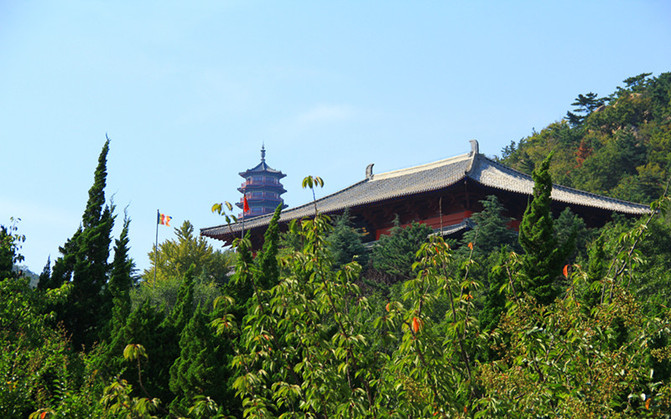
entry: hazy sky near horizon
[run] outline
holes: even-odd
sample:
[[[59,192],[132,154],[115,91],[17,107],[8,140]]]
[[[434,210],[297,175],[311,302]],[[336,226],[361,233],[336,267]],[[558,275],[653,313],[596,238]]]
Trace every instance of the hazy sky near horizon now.
[[[563,118],[578,93],[611,94],[624,79],[647,71],[656,75],[671,70],[671,3],[667,1],[495,1],[409,2],[392,1],[288,2],[232,1],[125,1],[65,0],[61,1],[0,1],[0,224],[8,225],[10,217],[19,217],[18,229],[28,237],[21,251],[29,268],[37,273],[79,226],[105,135],[111,138],[106,195],[117,205],[116,238],[125,208],[130,218],[131,253],[141,271],[149,266],[148,254],[155,240],[156,210],[172,215],[174,227],[189,219],[197,229],[221,224],[221,218],[209,212],[214,202],[239,200],[240,172],[259,163],[261,145],[265,143],[268,164],[286,173],[284,201],[291,207],[310,201],[311,194],[299,186],[305,175],[320,175],[327,183],[317,196],[332,193],[363,179],[366,165],[375,162],[375,173],[417,165],[468,152],[468,139],[479,139],[481,153],[498,155],[504,146]],[[174,237],[173,229],[160,227],[160,241]]]

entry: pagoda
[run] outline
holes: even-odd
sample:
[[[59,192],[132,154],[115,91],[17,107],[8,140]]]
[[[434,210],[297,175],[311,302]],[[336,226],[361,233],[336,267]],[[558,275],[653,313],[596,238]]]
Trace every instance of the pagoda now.
[[[286,208],[281,195],[286,192],[280,180],[286,176],[285,174],[268,166],[265,160],[265,146],[263,145],[261,149],[261,162],[253,168],[238,174],[245,179],[241,186],[238,190],[244,195],[236,205],[243,210],[243,214],[244,218],[254,217],[274,212],[278,205],[282,205],[282,208]],[[244,212],[244,197],[247,197],[248,210]]]

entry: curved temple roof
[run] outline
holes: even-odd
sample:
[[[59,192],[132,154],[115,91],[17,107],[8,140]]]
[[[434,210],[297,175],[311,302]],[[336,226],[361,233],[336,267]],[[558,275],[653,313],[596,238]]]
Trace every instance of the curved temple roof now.
[[[373,175],[372,173],[365,179],[342,190],[317,200],[317,207],[321,213],[330,213],[395,198],[443,189],[453,185],[466,178],[492,188],[529,195],[533,193],[534,182],[530,176],[505,166],[478,153],[477,143],[474,143],[472,152],[431,163],[399,170]],[[561,202],[598,208],[610,211],[632,215],[650,214],[649,206],[615,199],[559,185],[553,185],[552,199]],[[314,206],[312,202],[283,211],[279,222],[284,222],[314,215]],[[238,223],[230,226],[226,225],[201,229],[201,234],[208,237],[219,238],[232,232],[240,232],[242,226]],[[273,214],[269,214],[245,220],[245,230],[267,225]]]

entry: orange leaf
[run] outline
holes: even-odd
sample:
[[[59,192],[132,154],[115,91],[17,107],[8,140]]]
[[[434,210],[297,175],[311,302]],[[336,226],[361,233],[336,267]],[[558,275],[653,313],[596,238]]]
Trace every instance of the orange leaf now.
[[[568,270],[569,266],[568,264],[564,266],[563,270],[563,274],[567,280],[569,276],[568,274]]]
[[[389,312],[390,310],[390,303],[387,303],[385,308],[387,309],[385,310]]]
[[[470,242],[468,244],[469,249],[472,250],[473,250],[473,244],[474,243]]]
[[[47,414],[46,410],[45,412],[44,410],[40,415],[40,419],[45,419]]]
[[[645,403],[645,406],[648,411],[650,408],[651,398],[648,398]]]
[[[421,328],[421,320],[416,317],[413,317],[412,324],[412,328],[415,333],[418,333]]]

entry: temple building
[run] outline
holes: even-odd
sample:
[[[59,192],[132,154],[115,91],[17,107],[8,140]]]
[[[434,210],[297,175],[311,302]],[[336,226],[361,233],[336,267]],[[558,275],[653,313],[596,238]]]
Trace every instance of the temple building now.
[[[243,210],[243,215],[245,219],[273,213],[279,204],[286,208],[280,195],[286,192],[280,180],[286,176],[280,171],[271,168],[265,161],[265,146],[261,147],[261,162],[253,168],[238,174],[245,179],[238,191],[244,195],[236,205]],[[245,212],[244,203],[245,196],[248,204],[248,210]]]
[[[316,204],[319,212],[330,216],[339,215],[348,207],[354,226],[367,233],[362,239],[366,242],[372,242],[389,233],[397,216],[402,227],[415,221],[428,225],[438,234],[448,237],[457,237],[472,226],[469,219],[472,214],[482,210],[481,200],[490,195],[496,195],[506,210],[506,215],[514,219],[512,227],[517,228],[528,203],[532,200],[534,182],[530,176],[508,167],[480,153],[477,141],[471,139],[471,149],[468,153],[427,164],[374,175],[372,163],[366,169],[364,179],[346,188],[317,200]],[[610,220],[613,213],[635,216],[651,213],[649,206],[615,199],[559,185],[553,185],[551,196],[553,213],[557,216],[566,206],[582,217],[588,227],[600,227]],[[240,223],[230,226],[224,225],[201,229],[201,235],[224,241],[229,244],[242,233],[243,228],[250,233],[254,248],[259,248],[262,244],[264,233],[272,214],[245,219],[244,228]],[[314,216],[314,204],[310,203],[283,211],[280,220],[280,225],[286,225],[289,221]],[[256,168],[240,175],[247,178]]]

